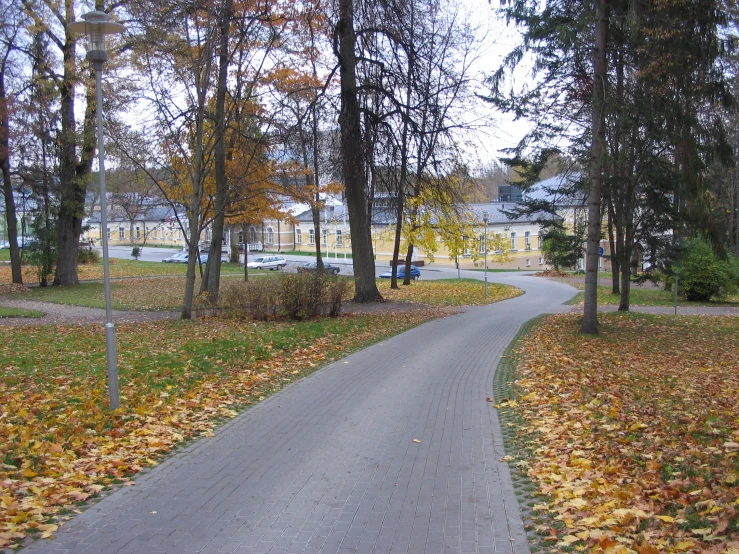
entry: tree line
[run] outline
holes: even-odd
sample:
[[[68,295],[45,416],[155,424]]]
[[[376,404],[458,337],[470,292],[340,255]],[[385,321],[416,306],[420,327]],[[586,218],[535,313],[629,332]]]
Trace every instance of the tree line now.
[[[465,249],[459,238],[471,234],[475,219],[460,206],[481,193],[470,188],[460,136],[474,125],[468,117],[478,90],[473,67],[478,45],[476,29],[453,3],[440,0],[255,0],[167,1],[154,4],[140,0],[105,2],[10,0],[4,2],[0,32],[0,155],[14,282],[21,280],[12,183],[31,188],[42,207],[34,228],[48,234],[56,285],[77,285],[77,252],[87,192],[94,191],[95,117],[99,108],[105,112],[107,140],[117,167],[129,171],[140,188],[153,185],[166,200],[184,209],[189,259],[182,316],[189,319],[195,294],[198,240],[206,226],[212,229],[210,260],[219,260],[224,225],[253,224],[269,217],[286,218],[282,204],[286,196],[311,205],[316,236],[320,236],[320,211],[326,194],[343,191],[348,207],[357,301],[378,300],[370,229],[377,193],[393,198],[395,239],[393,267],[403,255],[409,265],[414,246],[430,244],[428,222],[434,220],[451,252]],[[655,261],[693,235],[709,238],[719,253],[739,248],[739,186],[732,166],[736,144],[732,81],[734,74],[733,4],[725,0],[610,0],[574,1],[504,0],[496,16],[519,29],[523,41],[488,78],[488,102],[533,124],[507,162],[516,169],[518,186],[537,180],[554,154],[578,168],[589,199],[583,331],[597,332],[596,271],[603,220],[610,247],[614,291],[621,294],[621,309],[628,309],[633,251],[643,247]],[[94,78],[67,26],[89,8],[108,12],[128,29],[113,45],[104,80],[104,106],[95,106]],[[217,301],[221,264],[212,262],[203,272],[200,291]],[[522,64],[532,68],[522,88],[507,87]],[[321,264],[320,241],[316,241],[317,259]]]
[[[149,3],[137,0],[109,3],[102,2],[13,0],[3,4],[1,88],[2,103],[2,168],[14,282],[21,281],[12,190],[15,181],[33,189],[34,196],[48,204],[48,220],[34,222],[37,232],[46,227],[53,233],[54,285],[77,285],[77,252],[87,192],[95,191],[96,109],[104,109],[109,156],[118,172],[134,175],[123,198],[131,208],[153,186],[170,204],[184,207],[186,221],[179,222],[190,251],[182,316],[189,319],[196,286],[198,237],[206,227],[212,228],[211,260],[219,260],[224,225],[253,224],[270,217],[285,218],[285,197],[310,204],[316,236],[320,236],[320,211],[327,193],[342,192],[347,198],[357,301],[377,300],[370,230],[374,197],[378,191],[393,198],[397,216],[396,262],[403,239],[411,252],[418,233],[400,231],[420,216],[417,198],[436,199],[439,214],[464,200],[458,172],[462,157],[454,133],[466,125],[462,109],[473,101],[471,64],[478,39],[465,16],[450,3],[437,0],[364,2],[259,0]],[[108,13],[128,29],[113,45],[105,70],[103,107],[95,106],[94,80],[77,47],[83,38],[71,34],[66,27],[91,8]],[[217,301],[220,263],[206,265],[200,286],[213,302]],[[316,241],[317,259],[321,264],[320,241]],[[143,120],[132,125],[132,113]]]
[[[521,31],[522,43],[508,55],[502,68],[490,76],[491,93],[488,99],[506,111],[535,122],[532,130],[511,153],[511,160],[526,167],[531,178],[553,153],[570,159],[582,178],[581,185],[590,195],[587,236],[585,305],[581,331],[597,333],[597,266],[600,241],[605,238],[610,246],[614,293],[621,295],[619,310],[628,310],[636,248],[644,250],[645,259],[653,265],[674,260],[682,245],[695,236],[710,241],[719,257],[739,250],[738,182],[733,168],[737,144],[734,105],[736,7],[733,2],[718,0],[594,0],[590,1],[554,0],[543,3],[526,0],[502,1],[501,14]],[[506,86],[517,67],[530,59],[533,65],[534,82],[516,91]]]

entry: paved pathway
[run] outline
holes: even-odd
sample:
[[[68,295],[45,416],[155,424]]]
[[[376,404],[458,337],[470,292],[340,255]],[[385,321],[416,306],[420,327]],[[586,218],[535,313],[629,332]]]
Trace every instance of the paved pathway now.
[[[136,486],[119,489],[63,526],[53,541],[38,541],[25,549],[24,553],[344,553],[484,553],[529,551],[507,465],[502,461],[503,443],[496,412],[485,399],[492,394],[492,376],[500,356],[523,323],[542,312],[567,310],[561,303],[577,292],[570,286],[547,280],[501,273],[494,279],[519,285],[528,292],[521,297],[436,320],[347,357],[290,386],[221,427],[214,438],[200,440],[136,479]]]

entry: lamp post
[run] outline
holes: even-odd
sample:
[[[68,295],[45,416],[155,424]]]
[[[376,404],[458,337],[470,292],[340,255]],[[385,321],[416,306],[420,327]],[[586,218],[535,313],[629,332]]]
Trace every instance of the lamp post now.
[[[123,25],[113,22],[108,14],[98,11],[93,11],[81,16],[84,21],[71,23],[68,27],[69,31],[75,33],[86,34],[88,38],[88,48],[86,59],[92,63],[96,77],[96,100],[98,143],[100,189],[101,203],[101,236],[103,251],[104,285],[106,310],[105,336],[110,409],[115,410],[120,406],[119,397],[115,330],[112,318],[108,246],[107,229],[107,202],[105,184],[104,148],[102,114],[102,71],[104,62],[108,59],[105,35],[119,33],[126,29]]]
[[[484,273],[484,286],[485,296],[487,299],[488,291],[488,281],[487,272],[488,268],[487,255],[488,250],[487,245],[487,232],[488,216],[488,212],[484,210],[483,214],[484,230],[484,266],[485,264]]]

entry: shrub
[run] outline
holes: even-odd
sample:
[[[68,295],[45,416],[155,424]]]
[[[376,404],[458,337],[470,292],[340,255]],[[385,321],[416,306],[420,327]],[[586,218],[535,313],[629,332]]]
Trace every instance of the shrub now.
[[[98,263],[100,259],[100,256],[97,250],[89,248],[78,248],[78,264],[91,264]]]
[[[231,283],[220,292],[220,298],[219,302],[224,309],[233,316],[243,318],[250,318],[263,321],[269,320],[277,315],[279,310],[278,295],[278,282],[274,279],[263,279],[258,281],[254,280],[249,282]]]
[[[689,242],[685,255],[679,264],[679,281],[680,291],[688,301],[708,301],[714,298],[721,298],[727,294],[736,290],[739,279],[737,272],[737,265],[735,260],[722,260],[717,257],[710,244],[700,239],[695,239]]]
[[[329,315],[332,317],[337,317],[340,315],[343,302],[350,289],[350,280],[343,278],[339,278],[333,277],[328,284],[326,292],[327,300],[329,304]]]
[[[131,255],[137,261],[142,254],[142,248],[138,246],[134,246],[132,250]]]
[[[280,280],[280,286],[279,299],[282,311],[290,319],[296,319],[300,320],[317,316],[320,312],[326,280],[324,276],[317,273],[300,273],[296,274],[284,274]]]
[[[308,319],[327,313],[333,317],[340,315],[342,303],[349,289],[350,282],[345,279],[314,273],[286,274],[278,278],[270,278],[255,280],[245,283],[230,283],[220,291],[220,304],[224,311],[235,317],[248,318],[265,321],[277,317],[283,317],[296,320]]]

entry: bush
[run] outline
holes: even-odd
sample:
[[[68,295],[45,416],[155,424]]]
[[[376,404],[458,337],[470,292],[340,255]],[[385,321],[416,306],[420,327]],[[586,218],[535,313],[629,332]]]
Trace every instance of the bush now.
[[[134,246],[132,250],[131,255],[137,261],[142,254],[142,248],[138,246]]]
[[[326,281],[324,277],[317,273],[310,273],[286,274],[280,279],[280,289],[279,298],[282,310],[289,319],[298,320],[315,317],[320,313]]]
[[[98,263],[100,259],[100,256],[97,250],[92,249],[88,248],[78,248],[78,264],[91,264]]]
[[[279,282],[274,279],[263,279],[258,281],[254,280],[249,282],[231,283],[220,292],[220,303],[228,313],[233,316],[246,319],[250,318],[265,321],[275,317],[279,312],[278,291]]]
[[[313,318],[326,313],[334,317],[340,315],[342,303],[349,288],[349,280],[315,273],[286,274],[278,278],[261,279],[243,283],[231,283],[220,292],[220,303],[225,311],[236,317],[254,319],[263,321],[278,317],[299,320]]]
[[[709,301],[714,298],[719,299],[736,290],[739,280],[737,272],[737,265],[735,260],[722,260],[717,257],[710,244],[700,239],[695,239],[689,242],[685,255],[679,263],[679,279],[680,293],[689,301]]]
[[[340,315],[343,302],[350,289],[350,280],[343,278],[330,278],[326,291],[326,295],[329,305],[329,315],[332,317],[337,317]]]

